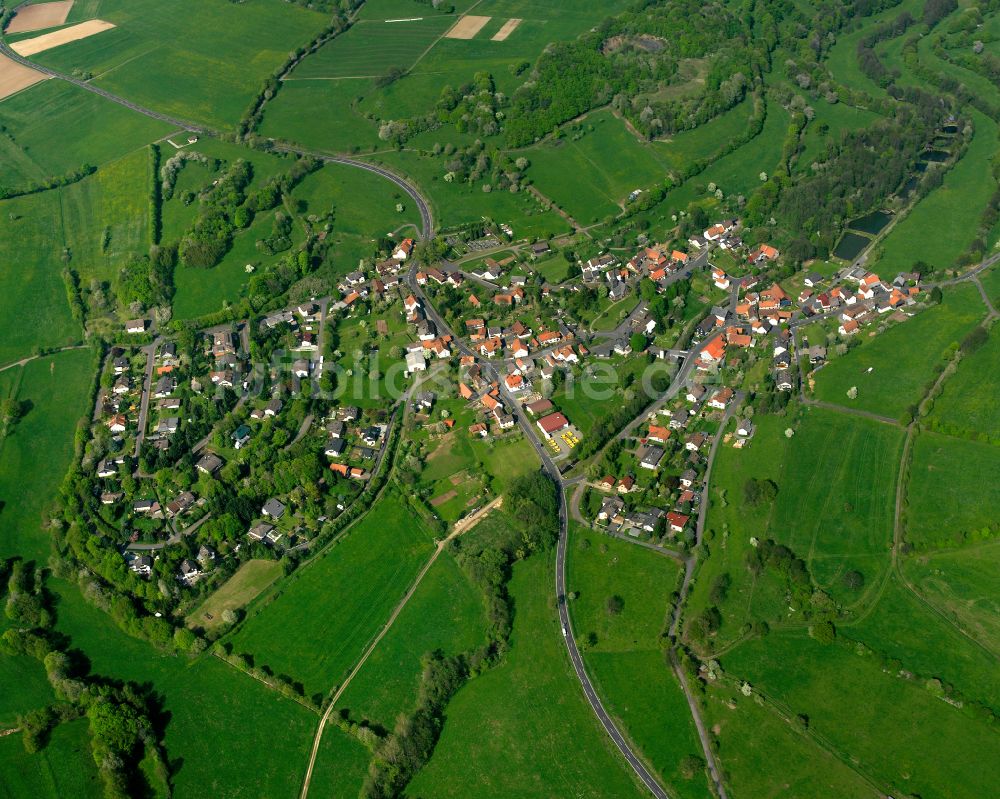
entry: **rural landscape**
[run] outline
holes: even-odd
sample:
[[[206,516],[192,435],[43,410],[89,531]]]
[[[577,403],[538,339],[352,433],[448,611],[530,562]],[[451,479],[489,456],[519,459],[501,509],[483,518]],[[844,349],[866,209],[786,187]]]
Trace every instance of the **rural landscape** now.
[[[0,799],[397,799],[607,799],[974,799],[999,795],[1000,666],[1000,3],[973,0],[0,0]]]

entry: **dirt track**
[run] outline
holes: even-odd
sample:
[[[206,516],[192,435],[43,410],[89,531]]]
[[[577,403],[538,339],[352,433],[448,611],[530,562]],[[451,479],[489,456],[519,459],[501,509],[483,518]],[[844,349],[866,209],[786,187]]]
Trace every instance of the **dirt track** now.
[[[41,3],[25,7],[14,16],[7,28],[7,33],[22,33],[54,27],[64,24],[75,0],[57,0],[53,2]]]
[[[83,39],[104,31],[114,28],[115,24],[99,20],[90,20],[85,22],[36,37],[13,43],[9,46],[14,52],[26,57],[37,54],[67,43]]]
[[[34,84],[44,80],[48,77],[42,73],[17,63],[0,54],[0,100],[10,96]]]

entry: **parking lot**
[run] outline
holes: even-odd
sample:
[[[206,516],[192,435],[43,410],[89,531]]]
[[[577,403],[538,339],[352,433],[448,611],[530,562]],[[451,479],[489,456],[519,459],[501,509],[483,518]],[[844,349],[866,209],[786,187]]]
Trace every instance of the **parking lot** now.
[[[572,452],[579,444],[581,440],[581,434],[576,428],[571,426],[570,428],[554,434],[551,439],[543,441],[544,445],[548,448],[552,455],[553,459],[557,459],[570,456]]]

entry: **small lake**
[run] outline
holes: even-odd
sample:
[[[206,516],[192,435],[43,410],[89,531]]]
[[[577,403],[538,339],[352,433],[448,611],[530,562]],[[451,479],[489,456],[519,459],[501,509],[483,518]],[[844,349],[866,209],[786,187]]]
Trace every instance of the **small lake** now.
[[[876,211],[869,214],[849,222],[848,227],[862,232],[874,235],[878,234],[892,220],[892,215],[883,211]]]
[[[945,134],[949,134],[953,135],[958,133],[958,125],[946,125],[941,129]]]
[[[833,253],[834,256],[848,261],[853,261],[871,241],[868,237],[852,232],[846,232],[838,244]]]
[[[920,158],[924,161],[939,163],[947,161],[951,154],[943,150],[928,150],[921,154]]]
[[[916,189],[920,182],[919,178],[915,177],[909,177],[899,190],[898,195],[904,197],[910,194]]]

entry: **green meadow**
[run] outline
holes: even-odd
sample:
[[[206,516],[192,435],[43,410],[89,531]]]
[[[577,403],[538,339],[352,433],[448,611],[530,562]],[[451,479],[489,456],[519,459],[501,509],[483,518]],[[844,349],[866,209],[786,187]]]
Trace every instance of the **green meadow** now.
[[[368,772],[368,766],[373,754],[360,741],[331,723],[327,724],[321,740],[310,784],[310,792],[315,791],[317,795],[329,799],[357,799],[361,787]]]
[[[451,655],[467,652],[485,643],[485,612],[482,594],[468,579],[450,555],[444,552],[436,561],[405,608],[340,699],[339,706],[349,710],[353,720],[365,719],[388,729],[392,728],[398,715],[410,711],[416,702],[422,666],[420,661],[424,655],[439,650]]]
[[[848,753],[859,769],[876,777],[889,793],[970,799],[996,793],[1000,786],[995,770],[982,768],[982,764],[1000,758],[1000,741],[985,723],[944,702],[921,683],[884,672],[875,656],[856,655],[848,646],[839,644],[823,645],[800,633],[775,633],[739,646],[722,658],[722,666],[732,678],[749,681],[754,688],[792,714],[806,714],[810,730],[836,752]]]
[[[32,361],[22,367],[16,398],[27,406],[27,411],[0,445],[0,552],[0,559],[16,555],[43,564],[47,562],[50,549],[48,532],[43,527],[43,513],[55,497],[73,456],[74,431],[79,420],[90,415],[89,400],[95,366],[94,355],[88,348],[66,352]]]
[[[0,795],[5,799],[59,799],[66,797],[85,799],[100,799],[105,793],[92,755],[87,719],[79,719],[57,725],[44,749],[34,754],[28,754],[23,747],[21,734],[0,737]]]
[[[940,395],[935,401],[929,418],[934,429],[974,439],[996,442],[1000,441],[1000,406],[996,401],[997,393],[1000,388],[1000,376],[997,372],[997,366],[1000,362],[1000,332],[995,327],[991,330],[988,340],[979,350],[963,358],[956,372],[945,381]]]
[[[306,43],[328,23],[328,16],[298,5],[267,0],[247,0],[238,4],[220,0],[176,0],[167,4],[153,0],[104,0],[91,11],[117,27],[79,41],[66,44],[35,56],[38,62],[65,72],[84,70],[93,73],[96,85],[175,117],[232,130],[266,77],[282,64],[291,50]],[[169,32],[171,47],[164,46],[164,33]]]
[[[957,287],[946,289],[942,303],[922,310],[913,318],[894,326],[873,338],[861,333],[861,344],[843,356],[830,361],[816,376],[815,394],[818,399],[852,407],[895,418],[901,416],[908,407],[920,401],[936,376],[938,367],[949,356],[951,347],[958,344],[986,313],[976,287],[964,284]],[[848,399],[847,391],[857,386],[857,399]]]
[[[969,148],[959,161],[944,175],[944,183],[922,199],[890,232],[882,243],[883,254],[874,267],[890,275],[911,269],[917,261],[923,261],[940,269],[953,265],[975,236],[974,225],[968,224],[971,219],[978,219],[994,191],[996,184],[989,171],[983,167],[998,149],[997,123],[974,109],[971,113],[976,130]]]
[[[569,600],[577,640],[586,641],[591,632],[596,635],[596,643],[585,648],[584,661],[607,708],[620,722],[625,733],[668,786],[671,795],[696,798],[708,795],[707,777],[703,771],[686,780],[680,772],[681,761],[689,755],[702,756],[701,746],[684,696],[669,665],[663,637],[671,606],[671,595],[679,581],[680,569],[676,562],[658,553],[575,526],[569,542],[567,590],[577,598]],[[609,612],[608,601],[617,596],[623,601],[621,612]]]
[[[1000,483],[988,476],[997,474],[1000,467],[1000,446],[954,438],[931,432],[921,432],[915,439],[908,483],[907,503],[905,515],[907,540],[919,551],[971,542],[996,535],[997,509],[1000,500]]]
[[[49,581],[57,597],[57,630],[70,638],[70,648],[84,651],[93,674],[151,685],[164,704],[165,746],[172,765],[172,784],[178,796],[206,795],[247,799],[263,796],[291,795],[299,790],[305,755],[318,722],[318,715],[207,653],[196,660],[160,652],[120,631],[107,614],[86,602],[75,585],[59,580]],[[224,743],[226,756],[219,756]]]
[[[431,553],[432,535],[396,494],[388,494],[336,544],[281,585],[272,599],[259,607],[229,640],[234,652],[249,654],[257,666],[268,666],[275,674],[285,674],[303,683],[307,695],[326,695],[347,673],[388,618]]]
[[[60,176],[86,164],[101,166],[170,133],[173,129],[163,123],[134,112],[74,85],[57,80],[43,82],[0,103],[0,185],[13,189],[33,184],[50,176]]]
[[[1000,647],[1000,541],[991,540],[980,544],[968,545],[958,549],[927,553],[908,559],[904,567],[904,574],[923,599],[955,623],[966,634],[996,652]]]
[[[536,556],[515,565],[509,589],[516,611],[510,649],[501,665],[467,683],[448,704],[443,732],[430,761],[407,787],[410,796],[459,797],[534,797],[571,796],[586,799],[593,797],[638,797],[644,795],[585,700],[568,661],[555,607],[552,586],[553,554]]]
[[[710,724],[719,747],[719,755],[728,788],[734,796],[761,797],[809,797],[813,799],[882,799],[883,794],[874,788],[847,763],[817,744],[772,710],[725,687],[710,686],[705,712],[706,723]],[[780,769],[774,770],[774,763],[780,763]]]
[[[813,163],[822,158],[828,146],[839,142],[842,134],[866,128],[879,118],[875,113],[840,102],[832,104],[819,100],[811,104],[816,114],[806,127],[802,141],[802,149],[798,156],[798,169],[808,171]]]

